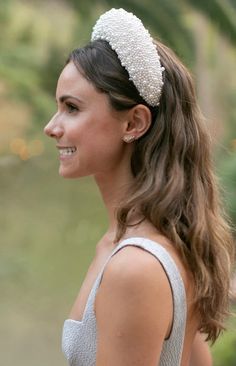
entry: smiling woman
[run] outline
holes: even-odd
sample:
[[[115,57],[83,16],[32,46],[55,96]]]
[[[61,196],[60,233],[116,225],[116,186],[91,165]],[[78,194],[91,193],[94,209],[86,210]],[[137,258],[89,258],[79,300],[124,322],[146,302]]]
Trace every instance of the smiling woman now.
[[[69,62],[62,72],[58,81],[56,96],[58,103],[58,112],[54,116],[45,129],[45,132],[56,139],[58,148],[60,153],[60,173],[63,177],[70,178],[76,178],[84,176],[102,174],[109,170],[110,174],[115,169],[115,165],[121,161],[124,150],[121,144],[117,143],[122,140],[124,126],[121,122],[121,118],[124,114],[113,111],[105,94],[98,91],[93,84],[88,81],[77,69],[73,62]],[[100,157],[96,160],[94,157]]]
[[[112,9],[100,17],[94,28],[91,43],[72,52],[59,78],[56,93],[58,110],[45,128],[45,133],[54,139],[59,150],[60,162],[59,174],[66,178],[76,178],[92,175],[98,185],[108,213],[109,225],[107,231],[97,244],[94,257],[68,319],[64,322],[63,337],[63,350],[71,366],[158,366],[211,366],[211,359],[206,340],[215,341],[223,328],[223,322],[228,310],[230,271],[234,255],[232,237],[226,220],[221,212],[218,193],[211,165],[209,138],[198,109],[192,80],[188,71],[169,48],[158,42],[154,42],[140,20],[123,9]]]

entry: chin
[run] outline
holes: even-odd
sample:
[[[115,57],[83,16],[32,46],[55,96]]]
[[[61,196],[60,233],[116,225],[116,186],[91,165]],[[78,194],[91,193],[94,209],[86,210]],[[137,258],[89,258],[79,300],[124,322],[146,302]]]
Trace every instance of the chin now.
[[[67,179],[72,179],[81,178],[87,176],[86,174],[82,174],[79,172],[74,171],[70,170],[64,169],[59,168],[59,175],[64,178]]]

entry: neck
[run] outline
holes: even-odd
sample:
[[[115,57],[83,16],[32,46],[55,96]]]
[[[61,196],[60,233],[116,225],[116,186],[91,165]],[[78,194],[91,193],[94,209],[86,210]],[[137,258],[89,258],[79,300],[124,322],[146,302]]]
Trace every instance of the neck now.
[[[108,229],[106,234],[115,237],[117,226],[116,212],[123,197],[126,190],[133,179],[131,172],[127,170],[122,172],[112,172],[108,174],[100,174],[95,176],[95,180],[98,186],[100,191],[107,211],[108,217]]]

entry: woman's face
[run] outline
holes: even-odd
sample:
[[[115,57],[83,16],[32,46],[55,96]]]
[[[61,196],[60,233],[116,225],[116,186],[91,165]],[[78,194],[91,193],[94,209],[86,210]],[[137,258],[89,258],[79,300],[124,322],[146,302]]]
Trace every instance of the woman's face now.
[[[58,81],[56,93],[56,99],[58,106],[57,112],[46,126],[44,130],[47,135],[55,139],[59,154],[60,163],[59,174],[64,177],[71,178],[110,172],[117,168],[124,157],[125,145],[122,140],[124,133],[125,112],[119,112],[113,111],[109,103],[107,95],[96,90],[92,83],[86,80],[71,61],[63,70]]]

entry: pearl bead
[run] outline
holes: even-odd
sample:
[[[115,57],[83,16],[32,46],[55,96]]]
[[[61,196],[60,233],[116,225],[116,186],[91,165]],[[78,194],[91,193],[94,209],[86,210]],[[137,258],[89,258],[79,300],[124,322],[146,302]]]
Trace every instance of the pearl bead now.
[[[106,40],[117,54],[122,66],[126,69],[129,75],[129,80],[132,80],[139,93],[148,104],[152,106],[156,106],[159,105],[163,83],[162,72],[164,72],[165,68],[161,66],[160,59],[155,46],[149,32],[145,28],[142,23],[141,20],[131,13],[127,12],[123,9],[114,9],[114,8],[101,15],[94,26],[91,39],[92,41],[100,39]]]

